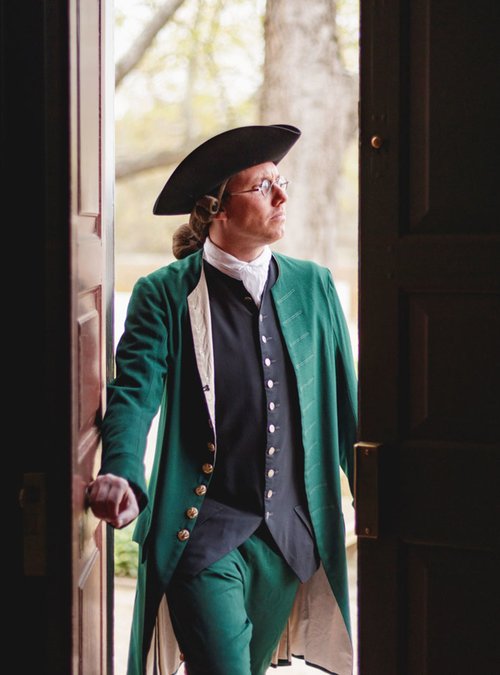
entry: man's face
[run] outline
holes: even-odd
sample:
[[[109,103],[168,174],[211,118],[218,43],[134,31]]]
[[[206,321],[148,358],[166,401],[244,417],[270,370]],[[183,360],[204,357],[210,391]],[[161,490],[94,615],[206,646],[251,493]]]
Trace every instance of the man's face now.
[[[267,196],[258,191],[245,192],[238,194],[234,193],[252,189],[258,187],[265,178],[272,183],[278,178],[279,173],[274,163],[266,162],[242,171],[231,178],[226,187],[226,196],[224,200],[224,219],[213,224],[221,226],[220,231],[224,239],[222,248],[230,251],[236,247],[247,249],[262,247],[267,244],[271,244],[283,237],[285,229],[287,196],[285,191],[276,185],[272,186],[271,190]]]

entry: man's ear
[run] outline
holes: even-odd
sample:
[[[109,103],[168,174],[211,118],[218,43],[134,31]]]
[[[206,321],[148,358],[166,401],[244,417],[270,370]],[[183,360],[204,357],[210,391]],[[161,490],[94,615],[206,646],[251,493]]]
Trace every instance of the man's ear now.
[[[224,221],[228,220],[227,219],[227,215],[223,206],[221,206],[221,207],[215,216],[213,217],[212,222],[219,220]]]

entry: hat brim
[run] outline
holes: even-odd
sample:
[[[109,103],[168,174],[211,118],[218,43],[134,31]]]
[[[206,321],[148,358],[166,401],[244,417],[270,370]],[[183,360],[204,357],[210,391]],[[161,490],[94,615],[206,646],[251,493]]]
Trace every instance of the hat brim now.
[[[269,161],[278,164],[288,152],[301,135],[300,129],[289,125],[269,125],[263,126],[256,125],[236,128],[214,136],[193,150],[176,168],[166,183],[154,204],[153,211],[154,215],[174,215],[190,213],[200,197],[211,192],[231,176],[247,168]]]

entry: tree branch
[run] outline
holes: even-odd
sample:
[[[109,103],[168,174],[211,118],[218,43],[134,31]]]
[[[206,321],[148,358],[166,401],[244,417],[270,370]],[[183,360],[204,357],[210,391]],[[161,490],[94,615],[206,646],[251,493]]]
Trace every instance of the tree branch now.
[[[202,143],[206,137],[195,139],[190,139],[189,144],[183,145],[173,150],[163,150],[146,153],[140,156],[117,158],[115,166],[115,177],[116,181],[130,177],[136,174],[156,168],[173,166],[179,163],[195,147]]]
[[[136,39],[126,53],[118,62],[115,69],[115,88],[119,85],[130,71],[135,68],[144,55],[147,50],[158,33],[173,16],[179,7],[183,4],[184,0],[167,0],[154,14],[141,33]]]

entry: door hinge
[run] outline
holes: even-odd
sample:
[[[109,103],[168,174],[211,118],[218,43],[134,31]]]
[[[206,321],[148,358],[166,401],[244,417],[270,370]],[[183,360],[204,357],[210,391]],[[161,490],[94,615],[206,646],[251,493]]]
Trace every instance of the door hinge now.
[[[355,531],[357,536],[361,538],[377,539],[379,535],[379,467],[381,443],[371,442],[359,442],[354,445],[355,451]]]

